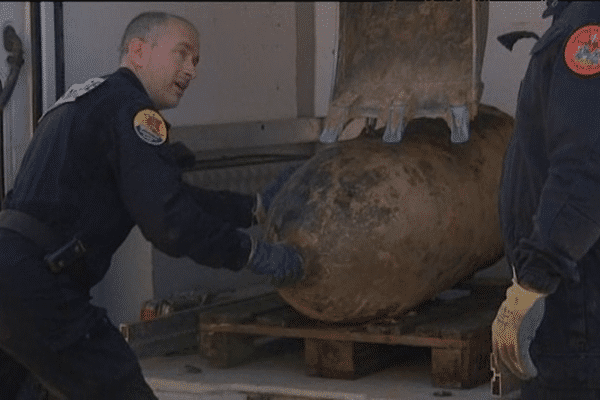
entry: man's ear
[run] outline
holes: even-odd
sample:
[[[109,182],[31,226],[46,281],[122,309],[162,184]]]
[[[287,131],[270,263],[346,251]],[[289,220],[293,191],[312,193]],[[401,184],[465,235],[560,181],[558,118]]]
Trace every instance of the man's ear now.
[[[138,68],[145,66],[149,58],[149,49],[148,42],[138,38],[134,38],[130,40],[128,47],[128,53],[130,54],[130,58],[134,65]]]

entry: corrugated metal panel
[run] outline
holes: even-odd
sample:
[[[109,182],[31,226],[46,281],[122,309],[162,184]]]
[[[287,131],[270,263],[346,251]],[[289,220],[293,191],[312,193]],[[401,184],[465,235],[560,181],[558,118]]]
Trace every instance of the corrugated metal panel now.
[[[277,177],[280,172],[289,166],[298,166],[314,154],[319,142],[288,145],[278,145],[239,149],[233,149],[196,153],[196,167],[192,170],[185,172],[183,178],[189,184],[207,189],[218,190],[228,190],[248,194],[258,192]]]
[[[188,183],[192,185],[208,189],[219,190],[228,190],[237,192],[250,194],[262,190],[263,187],[276,178],[280,171],[291,165],[300,165],[303,161],[294,161],[292,162],[285,162],[245,165],[223,168],[191,171],[184,173],[184,180]]]

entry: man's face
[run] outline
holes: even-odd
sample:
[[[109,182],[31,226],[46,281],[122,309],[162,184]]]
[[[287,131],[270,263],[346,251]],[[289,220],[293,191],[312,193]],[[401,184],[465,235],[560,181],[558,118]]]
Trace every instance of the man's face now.
[[[138,75],[155,106],[159,109],[173,108],[177,106],[191,80],[196,77],[196,66],[199,60],[199,44],[195,31],[182,22],[171,21],[166,25],[158,28],[156,45],[146,42],[144,46],[143,66]]]

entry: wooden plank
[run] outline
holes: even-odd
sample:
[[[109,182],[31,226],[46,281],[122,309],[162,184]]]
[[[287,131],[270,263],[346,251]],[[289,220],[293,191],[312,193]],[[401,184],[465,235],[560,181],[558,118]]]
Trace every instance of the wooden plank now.
[[[231,304],[215,307],[203,313],[200,317],[200,326],[206,325],[217,324],[225,325],[228,324],[241,324],[241,323],[254,320],[258,316],[279,309],[284,305],[283,301],[277,293],[271,293],[266,295],[248,300],[242,303]]]
[[[471,388],[490,381],[492,374],[489,367],[489,356],[491,352],[491,333],[488,331],[482,331],[469,340],[465,347],[459,349],[447,348],[432,348],[432,367],[431,374],[433,383],[437,386],[455,388]]]
[[[257,286],[231,293],[218,293],[213,303],[176,312],[169,315],[162,316],[151,321],[139,321],[120,324],[120,331],[138,357],[163,356],[176,353],[181,354],[198,351],[199,347],[199,321],[202,314],[211,310],[228,305],[233,305],[246,302],[250,299],[259,299],[265,296],[272,296],[276,294],[271,287]]]
[[[225,323],[218,324],[202,324],[201,329],[202,332],[213,332],[239,334],[272,336],[279,337],[295,338],[318,339],[326,339],[336,341],[348,341],[374,343],[389,344],[396,344],[412,346],[429,347],[447,347],[460,348],[466,345],[464,340],[450,339],[434,338],[411,335],[403,335],[399,336],[382,334],[362,333],[331,329],[327,330],[322,329],[302,328],[290,328],[274,326],[266,326],[255,324],[240,324],[240,325]]]
[[[150,328],[137,324],[134,329],[123,329],[123,334],[151,353],[162,345],[176,349],[196,347],[216,367],[226,368],[241,364],[257,353],[261,340],[272,338],[291,338],[304,340],[307,373],[330,378],[353,379],[386,367],[407,347],[431,347],[432,355],[431,377],[434,385],[452,388],[469,388],[490,380],[491,374],[489,370],[490,327],[503,297],[505,287],[475,288],[468,297],[451,300],[433,300],[421,305],[411,313],[396,320],[386,320],[364,324],[329,324],[312,320],[300,314],[287,304],[274,292],[229,303],[214,304],[208,309],[176,313],[166,319],[160,318],[151,322]]]
[[[285,327],[294,326],[297,321],[304,318],[300,314],[291,307],[287,305],[282,305],[282,307],[263,314],[257,316],[255,322],[258,324],[269,326],[276,326]]]
[[[305,339],[305,357],[307,374],[311,376],[316,376],[341,379],[356,379],[355,368],[354,351],[355,343],[350,341],[337,341],[317,339]]]
[[[200,341],[200,349],[203,355],[207,357],[211,365],[215,367],[226,368],[238,365],[246,361],[255,352],[254,339],[256,335],[230,332],[220,332],[206,327],[228,327],[243,326],[243,322],[253,321],[258,317],[282,309],[284,303],[276,292],[256,298],[251,299],[243,303],[232,304],[216,307],[202,314],[198,326]]]
[[[401,354],[405,346],[431,348],[432,354],[431,376],[434,386],[453,388],[470,388],[489,381],[491,374],[489,367],[489,354],[491,350],[491,324],[502,300],[505,287],[475,288],[469,296],[452,300],[435,300],[423,304],[412,313],[397,320],[389,320],[360,325],[328,324],[306,318],[287,305],[279,298],[264,298],[236,305],[217,308],[212,314],[205,314],[200,324],[201,337],[207,339],[206,351],[210,352],[212,365],[227,366],[237,365],[252,354],[252,338],[260,337],[299,338],[304,340],[304,352],[307,374],[329,378],[354,379],[386,367]]]
[[[353,380],[388,367],[401,354],[403,349],[399,346],[392,346],[373,343],[366,343],[347,341],[337,341],[317,339],[305,339],[305,358],[307,374],[311,376],[316,376],[328,378]]]
[[[219,333],[209,332],[211,333],[202,334],[200,340],[200,346],[205,357],[207,357],[211,366],[219,368],[230,368],[241,364],[247,361],[250,356],[254,353],[255,349],[253,342],[253,338],[249,336],[226,333]]]
[[[198,350],[197,328],[198,322],[198,314],[200,310],[184,311],[176,313],[168,317],[161,318],[151,321],[142,321],[138,323],[130,324],[121,324],[120,331],[127,341],[138,357],[158,356],[167,355],[175,353],[182,354],[193,352]]]

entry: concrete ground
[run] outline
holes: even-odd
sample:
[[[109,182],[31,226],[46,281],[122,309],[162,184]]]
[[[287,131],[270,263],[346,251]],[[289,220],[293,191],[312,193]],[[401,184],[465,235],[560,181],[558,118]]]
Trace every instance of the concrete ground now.
[[[196,355],[148,358],[140,360],[147,381],[155,391],[160,400],[260,400],[319,399],[360,400],[391,399],[438,399],[442,398],[478,400],[492,399],[489,382],[471,389],[453,389],[433,387],[430,377],[430,348],[407,347],[405,355],[388,368],[354,380],[341,380],[306,376],[304,361],[299,344],[287,343],[287,347],[276,352],[272,350],[261,353],[244,365],[227,369],[218,369],[210,367],[206,358]]]

